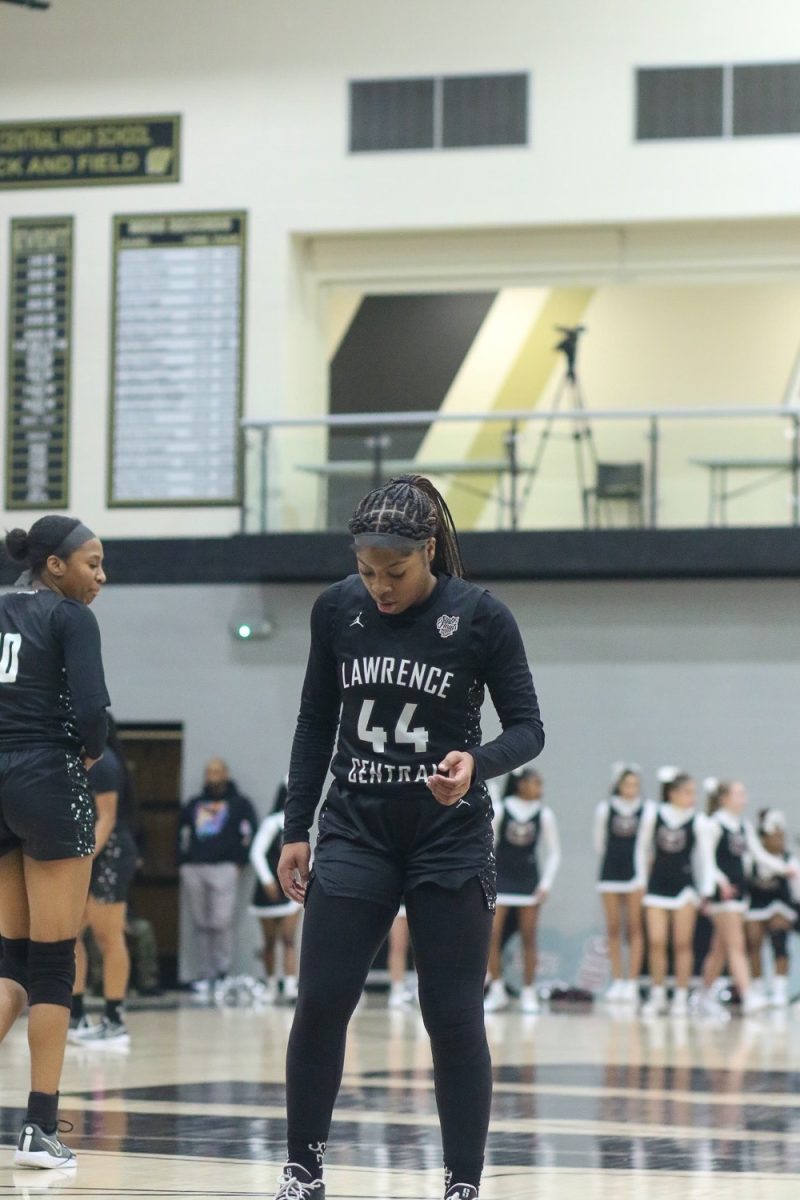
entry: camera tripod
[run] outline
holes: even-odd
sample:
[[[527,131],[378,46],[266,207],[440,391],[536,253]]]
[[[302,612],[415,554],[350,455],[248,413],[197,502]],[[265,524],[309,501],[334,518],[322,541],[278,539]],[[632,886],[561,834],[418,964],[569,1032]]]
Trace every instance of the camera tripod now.
[[[556,326],[557,331],[563,335],[553,349],[564,353],[566,360],[565,372],[557,387],[551,406],[551,414],[545,421],[536,450],[530,465],[524,473],[524,481],[519,503],[522,510],[530,497],[534,485],[540,473],[545,454],[552,437],[567,436],[574,442],[576,466],[576,477],[581,508],[585,512],[587,480],[589,474],[598,464],[591,423],[582,415],[586,410],[583,394],[577,371],[577,354],[579,337],[586,329],[582,326],[568,327]],[[565,435],[558,435],[555,431],[556,414],[561,411],[562,405],[568,410],[576,414],[572,421],[572,431]]]

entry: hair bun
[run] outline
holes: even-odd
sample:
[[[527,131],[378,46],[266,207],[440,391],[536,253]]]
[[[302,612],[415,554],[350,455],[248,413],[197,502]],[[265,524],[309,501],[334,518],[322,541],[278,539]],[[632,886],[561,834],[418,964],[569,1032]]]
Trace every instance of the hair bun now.
[[[30,545],[27,532],[20,528],[16,528],[6,533],[5,544],[6,552],[12,560],[20,562],[26,561],[29,555]]]

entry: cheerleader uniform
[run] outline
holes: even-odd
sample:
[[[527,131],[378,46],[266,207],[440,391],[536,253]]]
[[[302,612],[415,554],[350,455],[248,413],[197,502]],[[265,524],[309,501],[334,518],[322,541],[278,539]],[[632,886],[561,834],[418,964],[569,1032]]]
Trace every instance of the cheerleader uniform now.
[[[749,906],[746,856],[764,871],[784,878],[790,869],[786,861],[768,853],[764,848],[750,823],[739,816],[724,809],[720,809],[706,820],[703,840],[704,848],[706,885],[703,893],[710,899],[709,910],[711,914],[730,912],[746,914]],[[727,880],[736,890],[736,897],[728,900],[723,899],[720,885]]]
[[[798,919],[798,901],[796,877],[792,880],[764,869],[755,864],[748,882],[750,905],[745,917],[748,922],[767,922],[778,915],[795,925]],[[781,857],[786,864],[800,872],[800,860],[785,852]]]
[[[560,848],[556,819],[551,809],[540,802],[527,800],[511,795],[502,801],[496,820],[497,906],[526,907],[540,903],[534,896],[538,889],[551,890],[560,862]],[[540,840],[543,844],[546,855],[544,869],[540,875],[538,856]]]
[[[630,801],[614,795],[610,800],[604,800],[596,807],[594,833],[594,845],[601,865],[597,891],[601,892],[622,894],[631,893],[644,888],[646,881],[646,868],[643,852],[644,847],[638,835],[643,822],[648,824],[656,810],[652,802],[639,799]]]
[[[250,860],[258,877],[249,909],[250,913],[260,918],[280,918],[291,915],[299,910],[300,906],[285,895],[277,879],[277,867],[280,856],[284,823],[284,811],[278,811],[271,814],[263,820],[253,841],[250,851]],[[277,885],[279,896],[272,900],[265,889],[272,884]]]
[[[678,910],[688,904],[699,905],[699,896],[694,877],[693,862],[702,815],[693,810],[681,809],[669,804],[662,804],[655,809],[647,822],[643,821],[640,830],[642,857],[646,854],[648,847],[652,848],[653,858],[643,903],[645,907]]]

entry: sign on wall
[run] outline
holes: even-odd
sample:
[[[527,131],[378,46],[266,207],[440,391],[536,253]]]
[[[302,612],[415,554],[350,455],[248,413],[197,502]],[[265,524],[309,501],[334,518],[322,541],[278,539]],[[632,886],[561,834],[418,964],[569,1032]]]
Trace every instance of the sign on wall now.
[[[178,182],[180,177],[180,116],[171,115],[152,117],[130,117],[53,121],[0,123],[0,189]]]
[[[8,385],[5,504],[7,509],[44,508],[65,508],[68,504],[68,458],[73,220],[69,218],[19,218],[11,221],[9,310]]]
[[[239,504],[241,495],[241,448],[242,340],[246,215],[241,212],[116,216],[114,223],[114,266],[112,335],[111,442],[108,500],[110,505],[186,505]]]

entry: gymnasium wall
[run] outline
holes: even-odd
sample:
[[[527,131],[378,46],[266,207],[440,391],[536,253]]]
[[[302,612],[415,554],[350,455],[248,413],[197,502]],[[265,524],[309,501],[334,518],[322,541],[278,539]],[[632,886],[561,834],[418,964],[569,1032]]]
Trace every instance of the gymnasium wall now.
[[[679,1],[664,7],[617,0],[594,6],[582,0],[507,0],[496,13],[472,0],[412,0],[400,5],[384,0],[229,0],[56,0],[47,14],[4,5],[0,17],[0,120],[180,112],[183,117],[183,176],[180,184],[0,192],[0,328],[6,304],[7,221],[10,216],[72,214],[76,217],[71,506],[110,535],[224,533],[236,527],[232,510],[104,510],[112,214],[241,208],[249,212],[245,394],[249,415],[324,410],[324,339],[315,276],[320,243],[336,235],[365,243],[378,234],[488,230],[509,232],[554,225],[567,227],[567,256],[575,265],[589,230],[608,229],[619,240],[615,262],[623,271],[631,229],[643,222],[705,222],[699,249],[714,238],[708,223],[730,219],[757,222],[796,214],[796,138],[774,137],[638,144],[633,141],[633,73],[636,66],[799,59],[800,39],[793,0],[763,0],[756,20],[747,0]],[[508,71],[532,71],[532,146],[526,148],[348,156],[347,151],[347,81],[352,78]],[[480,238],[461,256],[464,273],[481,255]],[[390,286],[402,273],[386,266],[381,284]],[[547,264],[533,258],[527,268],[540,274]],[[5,340],[0,338],[0,372],[5,372]],[[428,272],[437,273],[435,255],[427,259]],[[498,270],[489,287],[505,282]]]
[[[651,795],[658,765],[680,764],[701,779],[708,774],[740,776],[750,787],[752,810],[771,803],[787,810],[790,828],[800,831],[800,803],[791,764],[796,737],[796,699],[800,677],[800,633],[797,620],[797,584],[789,581],[717,582],[494,584],[493,591],[510,604],[521,626],[539,692],[548,739],[541,761],[547,798],[558,814],[564,846],[564,865],[544,920],[544,977],[576,975],[593,932],[601,928],[593,884],[595,869],[590,830],[594,805],[607,791],[611,763],[624,757],[641,762]],[[97,604],[114,712],[120,720],[182,721],[185,727],[184,798],[198,789],[204,761],[214,753],[226,756],[236,779],[262,812],[268,808],[277,782],[286,769],[308,643],[307,622],[316,587],[109,587]],[[271,641],[243,643],[231,639],[228,623],[265,608],[274,618],[277,632]],[[251,968],[254,939],[251,918],[242,918],[239,967]],[[186,930],[183,943],[184,966],[191,975],[191,942]],[[494,736],[497,722],[488,709],[483,736]]]

